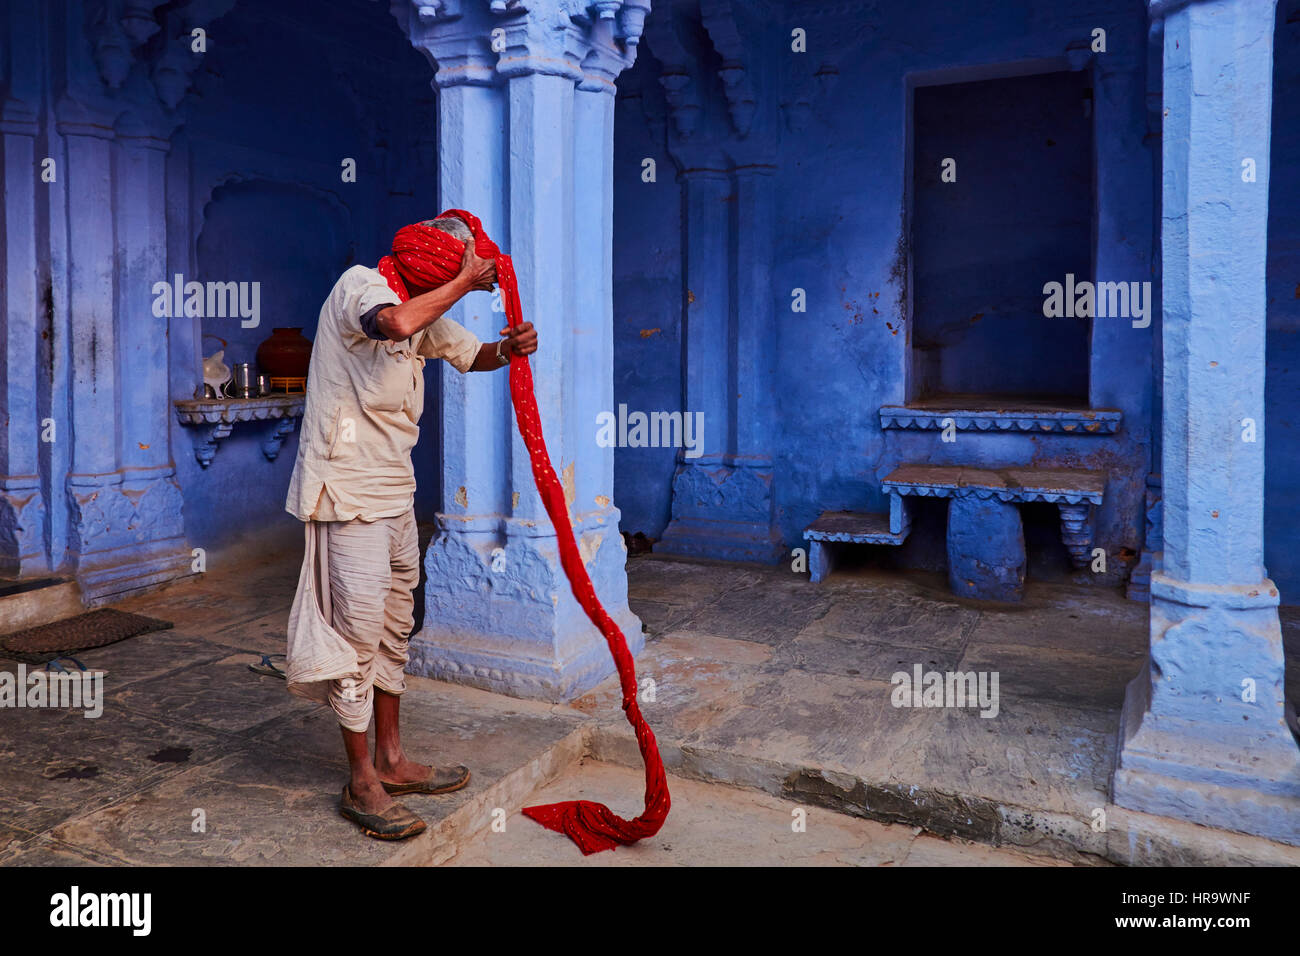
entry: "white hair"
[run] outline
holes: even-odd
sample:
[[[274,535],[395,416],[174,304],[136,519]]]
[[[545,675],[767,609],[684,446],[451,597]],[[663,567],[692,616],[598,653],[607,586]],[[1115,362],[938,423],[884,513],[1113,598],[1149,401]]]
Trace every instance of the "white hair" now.
[[[460,217],[450,216],[423,221],[421,224],[441,230],[464,242],[468,243],[472,241],[473,235],[467,224]]]

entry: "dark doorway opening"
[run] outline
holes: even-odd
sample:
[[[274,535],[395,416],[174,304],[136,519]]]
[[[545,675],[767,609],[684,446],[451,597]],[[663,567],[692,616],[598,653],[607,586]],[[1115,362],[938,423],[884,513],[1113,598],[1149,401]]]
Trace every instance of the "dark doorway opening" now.
[[[957,396],[1016,397],[1069,405],[1087,405],[1089,378],[1089,318],[1049,318],[1044,315],[1045,283],[1092,280],[1093,158],[1090,75],[1085,72],[1058,72],[915,88],[913,92],[912,242],[912,401]]]

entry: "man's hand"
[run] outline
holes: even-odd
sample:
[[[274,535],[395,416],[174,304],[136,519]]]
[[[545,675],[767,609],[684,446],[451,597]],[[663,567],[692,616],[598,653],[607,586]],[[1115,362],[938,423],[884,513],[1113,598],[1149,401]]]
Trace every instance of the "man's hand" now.
[[[529,322],[523,322],[513,328],[508,327],[501,330],[500,334],[507,337],[506,344],[502,346],[502,351],[524,356],[536,352],[538,336],[534,326]]]
[[[408,285],[411,296],[406,302],[384,309],[377,317],[377,329],[390,340],[401,342],[434,323],[469,291],[490,291],[496,280],[495,261],[476,256],[471,242],[466,244],[460,270],[454,279],[433,289],[420,289]]]
[[[506,338],[497,342],[484,342],[471,368],[474,371],[488,372],[507,367],[501,363],[497,350],[500,348],[500,356],[508,357],[512,355],[525,356],[537,351],[537,333],[531,323],[524,322],[515,328],[503,328],[499,333]]]
[[[461,267],[458,277],[468,283],[470,291],[491,291],[496,281],[496,273],[494,260],[477,257],[472,242],[467,242],[462,260]]]

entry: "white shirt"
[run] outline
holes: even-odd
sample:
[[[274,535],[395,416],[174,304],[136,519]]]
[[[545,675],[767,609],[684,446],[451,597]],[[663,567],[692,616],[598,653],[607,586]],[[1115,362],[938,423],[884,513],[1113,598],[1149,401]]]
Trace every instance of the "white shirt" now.
[[[401,301],[376,269],[358,265],[347,270],[339,279],[321,309],[306,385],[306,402],[295,465],[286,500],[286,510],[303,521],[371,520],[403,514],[413,505],[415,482],[410,453],[418,438],[424,398],[423,366],[426,358],[444,358],[462,374],[470,369],[482,344],[474,334],[445,316],[403,342],[371,339],[361,328],[360,317],[377,306]]]

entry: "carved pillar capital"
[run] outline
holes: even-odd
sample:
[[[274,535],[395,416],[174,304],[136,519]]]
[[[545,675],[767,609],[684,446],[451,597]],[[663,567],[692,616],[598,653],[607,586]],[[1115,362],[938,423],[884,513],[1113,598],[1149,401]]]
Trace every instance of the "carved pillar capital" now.
[[[142,112],[131,110],[123,114],[117,120],[114,127],[117,140],[125,146],[140,149],[150,149],[165,153],[169,152],[171,147],[170,137],[177,124],[177,120],[164,118],[159,110]]]
[[[64,136],[76,136],[103,139],[111,139],[115,138],[114,119],[111,115],[89,106],[77,99],[65,96],[55,103],[54,112],[57,131]]]
[[[14,98],[0,99],[0,134],[35,136],[39,129],[36,110],[28,103]]]
[[[747,28],[753,26],[753,21],[747,18],[738,0],[701,0],[700,5],[702,22],[715,48],[722,58],[718,73],[721,78],[733,128],[737,135],[743,138],[748,135],[758,108],[758,99],[755,77],[749,68],[756,39]]]
[[[459,85],[494,86],[500,79],[529,75],[563,76],[579,84],[581,89],[613,93],[614,78],[633,63],[650,0],[606,0],[588,5],[575,0],[392,0],[390,10],[414,47],[422,51],[437,68],[435,84],[441,88]]]
[[[236,0],[196,0],[174,9],[164,0],[86,0],[84,28],[102,88],[96,92],[110,100],[145,81],[139,76],[132,78],[137,66],[143,67],[159,101],[167,110],[174,110],[189,91],[192,76],[203,55],[193,49],[193,32],[198,28],[206,29],[211,22],[231,9]],[[160,33],[167,39],[161,45],[155,39]]]

